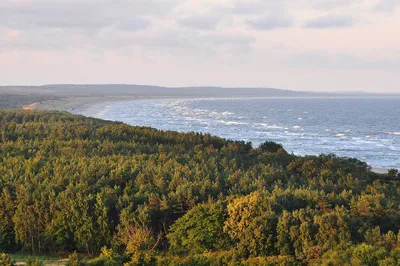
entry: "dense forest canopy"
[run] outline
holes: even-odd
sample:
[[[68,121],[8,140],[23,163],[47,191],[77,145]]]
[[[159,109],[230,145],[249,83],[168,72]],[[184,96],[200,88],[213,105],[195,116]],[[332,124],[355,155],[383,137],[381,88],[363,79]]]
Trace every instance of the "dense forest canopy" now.
[[[34,253],[53,252],[78,252],[99,256],[92,265],[200,265],[398,265],[400,257],[400,189],[398,172],[392,171],[386,175],[373,174],[366,164],[357,160],[329,155],[299,157],[288,153],[278,144],[266,142],[256,149],[246,142],[226,140],[206,134],[162,131],[57,112],[21,111],[0,111],[0,252],[30,251]],[[77,253],[70,255],[71,266],[79,260]]]

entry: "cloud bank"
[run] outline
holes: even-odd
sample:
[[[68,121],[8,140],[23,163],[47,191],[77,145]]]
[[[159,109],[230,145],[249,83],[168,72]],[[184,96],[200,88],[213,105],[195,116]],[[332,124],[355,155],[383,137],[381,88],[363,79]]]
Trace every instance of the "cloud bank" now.
[[[245,86],[258,86],[321,90],[375,90],[382,89],[379,84],[385,84],[385,91],[400,91],[399,84],[400,38],[396,33],[400,24],[400,2],[396,0],[297,0],[266,1],[262,0],[1,0],[0,5],[0,68],[5,70],[0,73],[0,79],[3,84],[82,83],[142,83],[175,86],[196,85]],[[313,80],[316,73],[323,75]],[[364,75],[373,71],[375,75]]]

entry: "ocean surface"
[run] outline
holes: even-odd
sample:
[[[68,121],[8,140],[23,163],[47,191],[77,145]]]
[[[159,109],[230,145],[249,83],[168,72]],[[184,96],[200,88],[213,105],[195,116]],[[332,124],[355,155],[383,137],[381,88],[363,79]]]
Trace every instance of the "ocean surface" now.
[[[173,130],[187,132],[192,131],[208,133],[230,139],[250,141],[256,146],[265,141],[274,141],[282,144],[287,151],[299,155],[315,155],[333,153],[339,156],[356,158],[366,162],[373,167],[400,168],[400,98],[244,98],[240,99],[148,99],[106,103],[103,109],[87,115],[103,119],[121,121],[132,125],[147,126],[164,130]]]

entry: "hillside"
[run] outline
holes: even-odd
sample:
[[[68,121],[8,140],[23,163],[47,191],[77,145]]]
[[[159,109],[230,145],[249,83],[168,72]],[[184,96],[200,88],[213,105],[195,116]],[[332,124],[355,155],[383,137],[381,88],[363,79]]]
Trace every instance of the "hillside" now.
[[[381,175],[370,172],[366,164],[354,159],[340,158],[330,155],[299,157],[286,153],[280,145],[268,142],[255,149],[250,143],[226,140],[209,135],[163,131],[142,127],[136,127],[58,112],[18,111],[0,111],[0,252],[30,251],[34,253],[61,252],[77,252],[100,256],[86,264],[91,265],[187,265],[363,265],[398,265],[400,257],[400,195],[399,176],[394,170],[387,175]]]

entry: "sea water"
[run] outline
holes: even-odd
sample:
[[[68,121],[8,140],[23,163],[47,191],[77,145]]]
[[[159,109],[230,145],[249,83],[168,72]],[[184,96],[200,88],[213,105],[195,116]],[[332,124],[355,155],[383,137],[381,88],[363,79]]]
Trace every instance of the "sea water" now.
[[[163,130],[173,130],[185,132],[191,131],[208,133],[230,139],[248,141],[252,142],[256,146],[265,141],[274,141],[282,144],[287,151],[299,155],[315,155],[333,153],[339,156],[356,158],[365,162],[374,167],[400,168],[400,98],[269,98],[211,99],[149,99],[115,102],[110,103],[101,111],[89,115],[103,119],[121,121],[131,125],[148,126]]]

